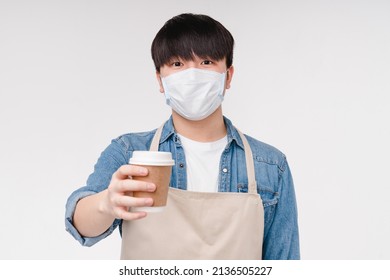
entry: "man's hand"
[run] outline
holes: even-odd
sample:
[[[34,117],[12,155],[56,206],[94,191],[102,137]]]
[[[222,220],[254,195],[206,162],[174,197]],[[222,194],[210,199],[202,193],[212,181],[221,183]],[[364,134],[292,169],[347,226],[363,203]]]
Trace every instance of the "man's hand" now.
[[[130,212],[127,210],[131,207],[139,207],[150,206],[154,203],[152,198],[136,198],[132,196],[133,191],[154,192],[157,187],[152,183],[130,179],[134,176],[147,176],[148,172],[148,169],[144,167],[132,165],[122,165],[113,175],[111,181],[100,204],[100,208],[102,212],[110,215],[116,218],[126,220],[133,220],[142,218],[146,216],[146,212]]]

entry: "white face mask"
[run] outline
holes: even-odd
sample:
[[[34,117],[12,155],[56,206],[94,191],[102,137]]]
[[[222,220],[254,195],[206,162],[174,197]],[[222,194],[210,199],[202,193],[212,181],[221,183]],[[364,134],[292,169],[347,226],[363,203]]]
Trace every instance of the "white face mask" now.
[[[226,72],[222,73],[194,68],[191,68],[175,73],[161,79],[164,89],[167,104],[172,107],[173,110],[186,119],[195,121],[204,119],[213,113],[221,104],[224,98],[224,93],[226,76]]]

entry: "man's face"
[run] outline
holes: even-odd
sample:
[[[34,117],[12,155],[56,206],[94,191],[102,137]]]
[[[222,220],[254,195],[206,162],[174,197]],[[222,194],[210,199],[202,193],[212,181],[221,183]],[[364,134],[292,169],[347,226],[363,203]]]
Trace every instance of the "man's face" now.
[[[193,60],[183,60],[179,58],[173,59],[168,63],[161,67],[160,68],[160,72],[156,73],[157,77],[160,87],[160,92],[164,92],[162,84],[161,79],[177,72],[185,70],[189,68],[195,68],[212,71],[215,71],[219,73],[223,73],[227,71],[226,89],[230,88],[230,84],[234,70],[232,66],[227,69],[226,64],[226,59],[219,60],[205,59],[195,56]]]

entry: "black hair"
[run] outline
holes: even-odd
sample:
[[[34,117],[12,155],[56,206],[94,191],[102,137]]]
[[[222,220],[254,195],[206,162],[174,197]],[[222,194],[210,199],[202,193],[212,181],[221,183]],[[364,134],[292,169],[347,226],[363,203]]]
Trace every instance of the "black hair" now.
[[[180,58],[185,60],[189,60],[193,59],[195,55],[202,58],[207,58],[216,60],[220,60],[226,57],[226,65],[228,69],[233,63],[233,54],[234,40],[231,34],[221,23],[206,15],[185,13],[174,17],[166,22],[156,35],[152,43],[151,51],[156,70],[160,72],[160,67],[170,62],[171,58]]]

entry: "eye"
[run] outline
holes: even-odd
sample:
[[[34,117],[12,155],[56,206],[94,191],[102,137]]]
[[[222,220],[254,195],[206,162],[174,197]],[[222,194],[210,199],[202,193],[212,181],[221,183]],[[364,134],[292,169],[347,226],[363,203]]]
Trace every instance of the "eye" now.
[[[183,65],[184,64],[179,61],[175,61],[170,64],[174,67],[179,67]]]
[[[211,65],[214,63],[212,61],[208,60],[204,60],[204,62],[203,60],[201,64],[204,65]]]

